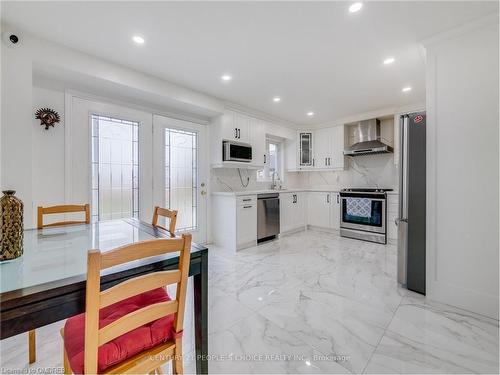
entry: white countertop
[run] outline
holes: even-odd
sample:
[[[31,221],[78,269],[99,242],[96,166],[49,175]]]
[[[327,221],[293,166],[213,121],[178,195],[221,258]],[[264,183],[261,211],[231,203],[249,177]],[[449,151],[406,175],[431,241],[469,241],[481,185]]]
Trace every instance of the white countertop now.
[[[269,193],[283,193],[306,192],[329,192],[338,193],[338,190],[326,189],[318,189],[296,188],[287,188],[280,190],[273,190],[269,189],[265,190],[252,190],[234,191],[230,192],[226,191],[222,192],[212,192],[212,195],[219,196],[234,196],[253,195]],[[390,191],[386,193],[389,195],[398,195],[398,191]]]

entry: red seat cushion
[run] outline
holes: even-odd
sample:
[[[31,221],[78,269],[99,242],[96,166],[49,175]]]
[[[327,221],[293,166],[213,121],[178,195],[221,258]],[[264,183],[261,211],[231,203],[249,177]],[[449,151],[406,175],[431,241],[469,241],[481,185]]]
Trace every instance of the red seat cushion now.
[[[98,373],[102,372],[108,368],[125,360],[143,351],[174,338],[174,313],[133,330],[99,347],[98,354]],[[157,303],[171,300],[164,288],[158,288],[123,300],[100,310],[100,318],[99,327],[102,328],[123,316],[141,308]],[[84,349],[85,313],[67,319],[64,329],[64,343],[67,355],[73,372],[79,374],[84,372]]]

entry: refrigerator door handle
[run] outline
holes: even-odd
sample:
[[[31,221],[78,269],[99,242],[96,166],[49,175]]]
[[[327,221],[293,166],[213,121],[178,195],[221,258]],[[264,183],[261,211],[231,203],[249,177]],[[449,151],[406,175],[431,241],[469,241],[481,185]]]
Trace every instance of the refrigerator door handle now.
[[[400,162],[399,166],[400,170],[400,175],[399,184],[400,188],[399,205],[399,216],[396,220],[398,238],[397,242],[398,282],[403,285],[406,285],[407,279],[407,239],[408,233],[407,210],[407,200],[408,188],[407,184],[408,168],[408,123],[409,118],[407,114],[400,117]]]

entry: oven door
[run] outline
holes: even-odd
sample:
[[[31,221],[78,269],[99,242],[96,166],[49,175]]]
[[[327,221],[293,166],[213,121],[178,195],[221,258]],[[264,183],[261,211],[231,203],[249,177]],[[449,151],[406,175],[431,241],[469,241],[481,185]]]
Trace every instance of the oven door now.
[[[386,201],[385,197],[365,197],[357,195],[350,196],[341,196],[341,220],[340,227],[385,234],[386,232]]]

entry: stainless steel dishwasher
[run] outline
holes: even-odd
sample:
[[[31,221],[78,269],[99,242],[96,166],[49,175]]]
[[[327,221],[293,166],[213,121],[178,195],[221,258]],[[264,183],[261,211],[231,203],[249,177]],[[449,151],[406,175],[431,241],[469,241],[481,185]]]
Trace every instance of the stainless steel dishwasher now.
[[[273,239],[280,233],[280,218],[279,195],[278,193],[270,193],[266,194],[259,194],[257,197],[257,242],[260,242]]]

